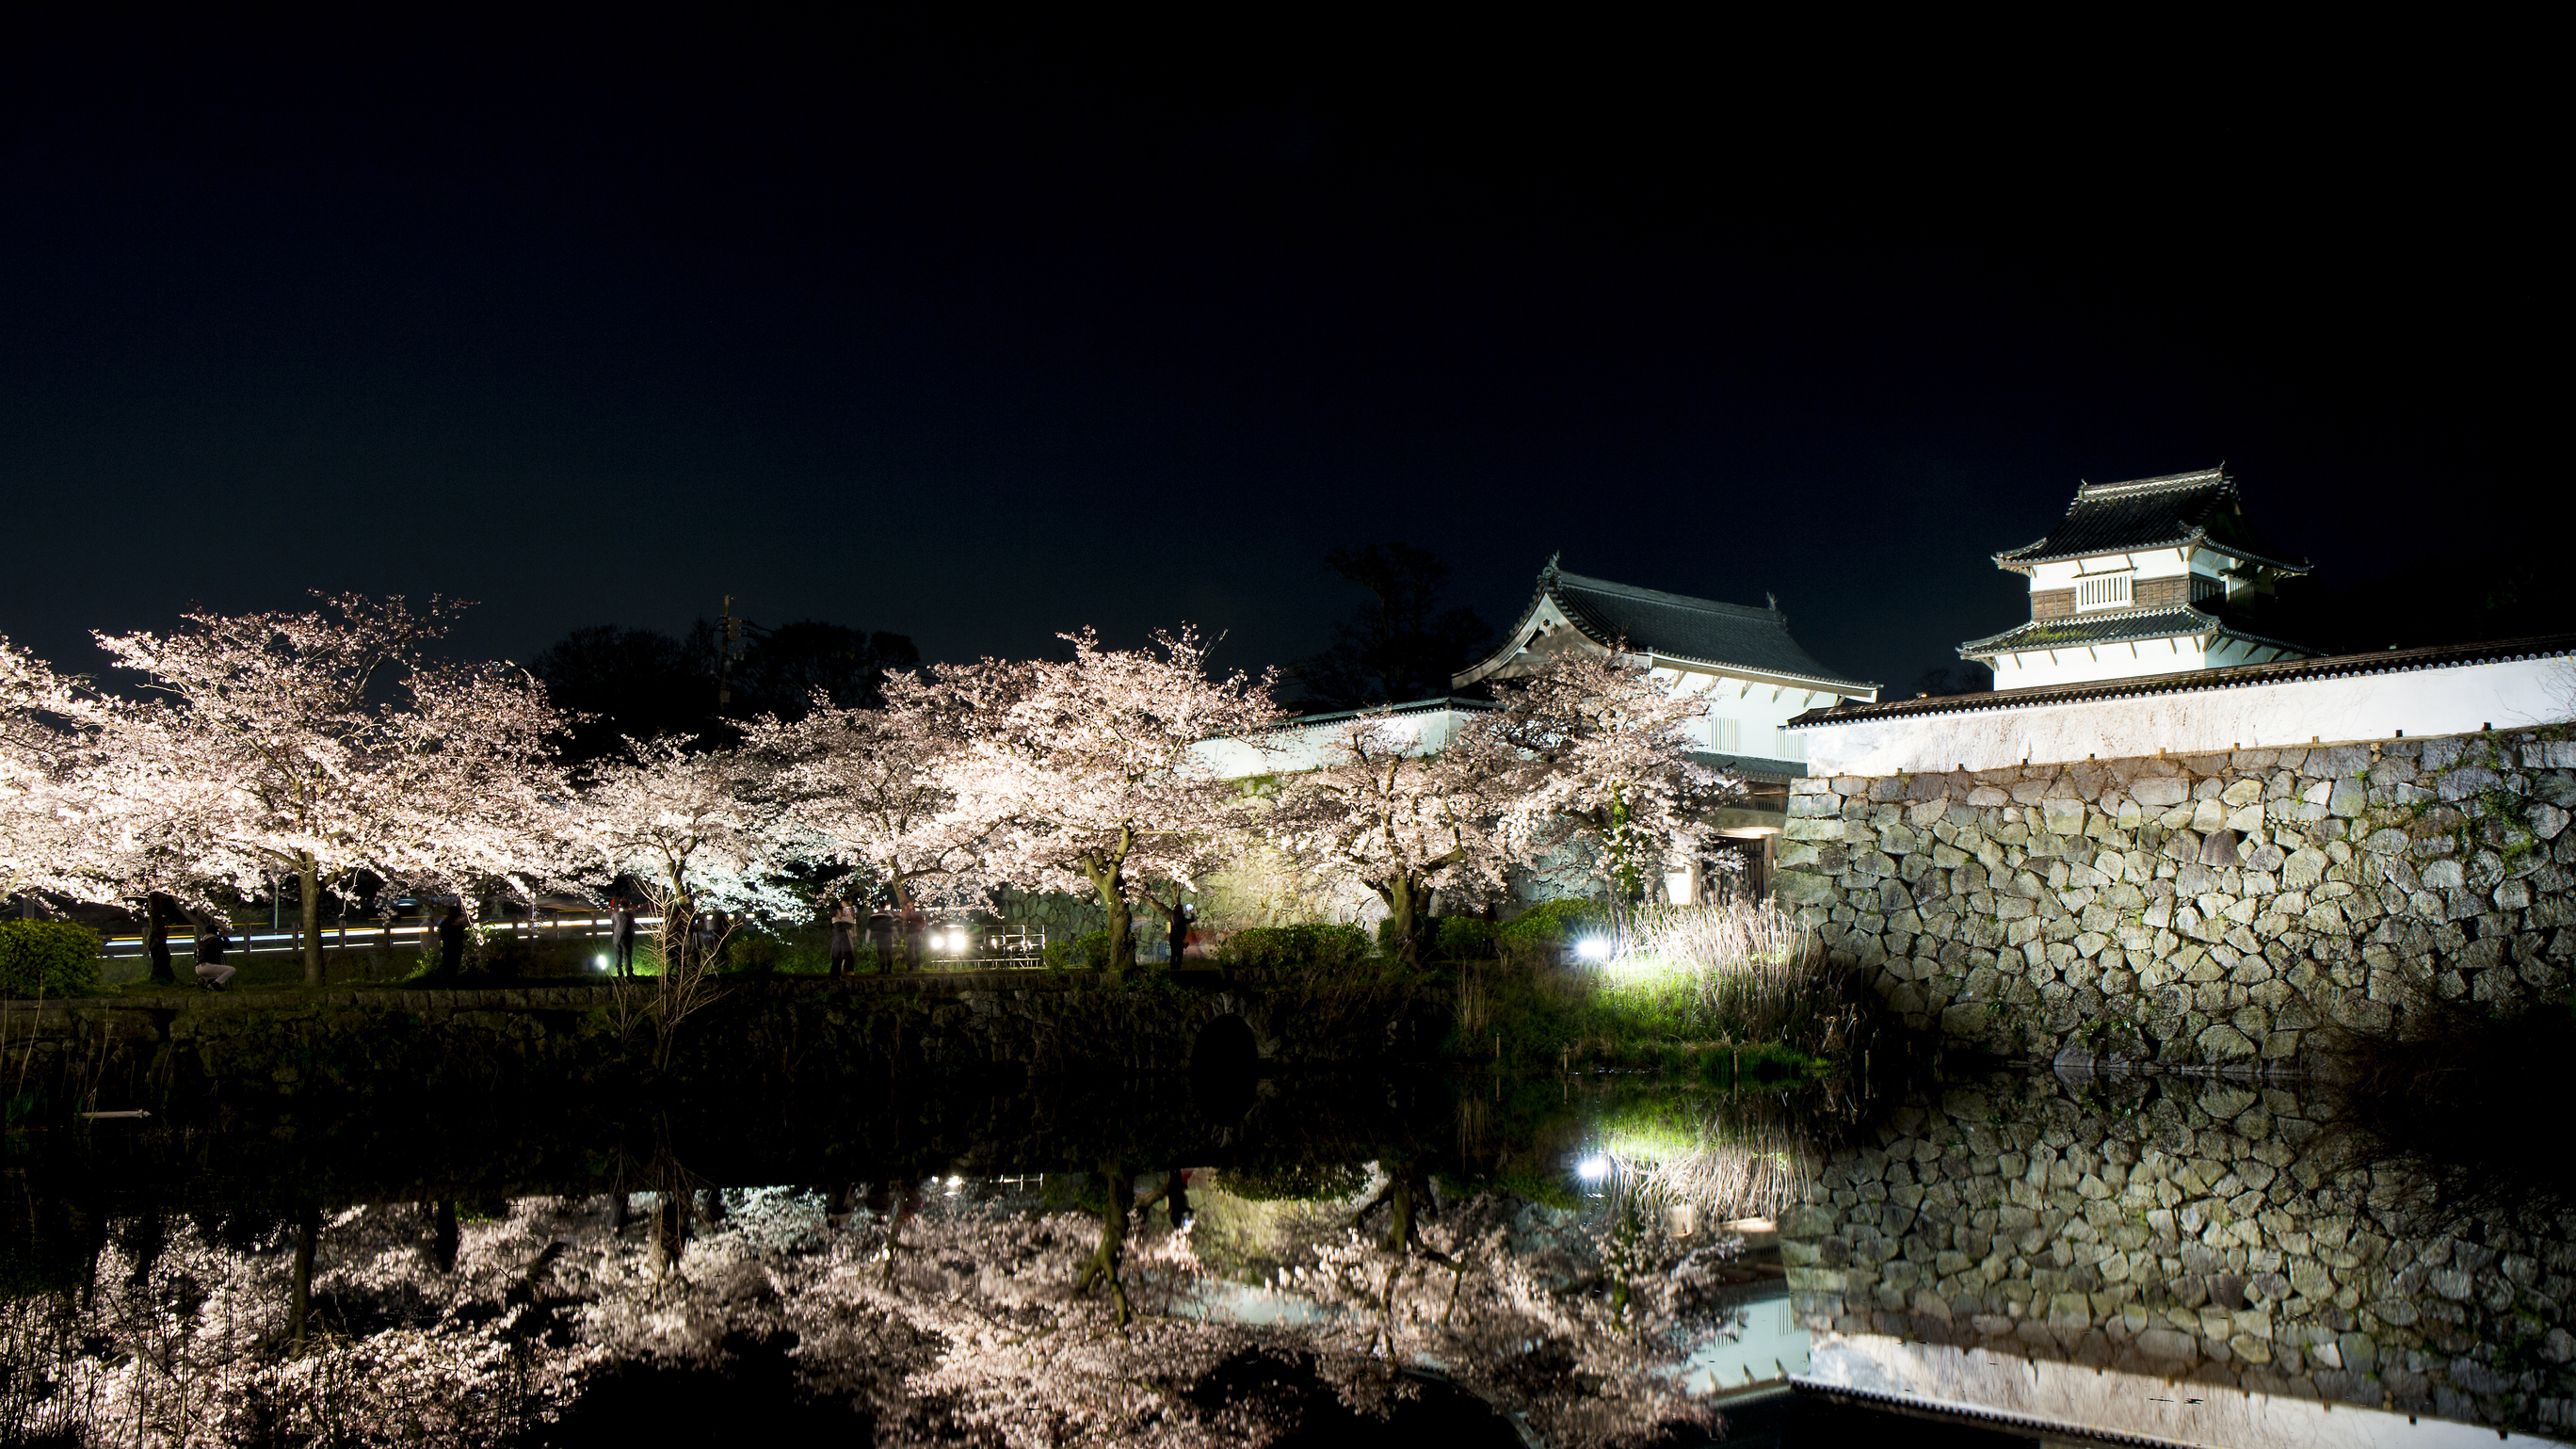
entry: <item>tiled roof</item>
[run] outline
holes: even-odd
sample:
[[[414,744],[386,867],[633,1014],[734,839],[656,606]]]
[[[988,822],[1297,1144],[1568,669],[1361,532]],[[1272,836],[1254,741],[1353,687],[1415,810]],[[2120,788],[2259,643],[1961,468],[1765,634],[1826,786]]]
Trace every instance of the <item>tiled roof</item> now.
[[[1688,759],[1708,769],[1732,773],[1750,781],[1784,782],[1804,777],[1806,770],[1803,763],[1775,759],[1768,757],[1695,751],[1689,753]]]
[[[1551,562],[1519,624],[1506,637],[1505,651],[1459,674],[1461,682],[1484,675],[1506,663],[1542,599],[1551,598],[1584,635],[1605,646],[1624,639],[1630,649],[1677,661],[1790,678],[1850,693],[1873,692],[1877,686],[1840,675],[1812,657],[1788,633],[1785,614],[1775,607],[1757,608],[1662,592],[1564,572]]]
[[[2509,660],[2576,655],[2576,632],[2501,641],[2287,660],[2128,678],[2097,683],[1982,692],[1811,709],[1788,722],[1791,728],[1847,722],[2061,704],[2137,695],[2198,692],[2317,679],[2456,667]]]
[[[2223,552],[2294,573],[2307,572],[2306,562],[2292,562],[2257,541],[2246,522],[2235,482],[2221,467],[2199,471],[2116,483],[2081,485],[2060,522],[2042,540],[1994,555],[1997,565],[2023,571],[2035,564],[2112,553],[2203,544]]]
[[[1493,700],[1451,696],[1370,706],[1364,708],[1297,716],[1285,722],[1285,727],[1300,728],[1341,721],[1379,713],[1400,717],[1419,713],[1445,711],[1470,712],[1491,712],[1501,707]]]
[[[2304,655],[2313,652],[2297,645],[2249,632],[2190,605],[2095,612],[2027,622],[2002,633],[1958,646],[1962,658],[1982,658],[1999,653],[2023,649],[2071,648],[2220,633]]]

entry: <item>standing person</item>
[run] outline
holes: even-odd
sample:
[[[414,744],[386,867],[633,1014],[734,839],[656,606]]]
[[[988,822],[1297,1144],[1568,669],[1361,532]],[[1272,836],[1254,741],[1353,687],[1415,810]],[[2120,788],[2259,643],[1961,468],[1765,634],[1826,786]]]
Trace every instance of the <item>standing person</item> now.
[[[1173,970],[1181,969],[1185,952],[1192,935],[1192,921],[1195,907],[1187,903],[1181,903],[1171,917],[1169,924],[1170,954],[1170,964]]]
[[[208,990],[223,990],[237,973],[237,969],[225,964],[224,957],[230,944],[220,919],[208,921],[197,937],[195,943],[195,973],[201,985]]]
[[[461,970],[464,957],[467,929],[467,921],[460,903],[450,905],[437,927],[440,950],[439,974],[452,978]]]
[[[891,974],[894,962],[895,918],[889,909],[879,905],[871,912],[868,922],[868,932],[877,960],[880,975]]]
[[[631,976],[637,931],[635,914],[624,896],[614,897],[611,903],[611,936],[614,962],[617,973],[622,976]]]
[[[831,917],[830,976],[837,981],[846,973],[854,973],[855,937],[859,922],[853,906],[844,900]]]
[[[710,907],[693,915],[693,934],[695,942],[695,959],[703,969],[713,969],[723,937],[724,918],[720,908]]]
[[[926,914],[917,906],[908,906],[903,914],[902,921],[908,970],[920,971],[926,965],[925,940],[928,922]]]

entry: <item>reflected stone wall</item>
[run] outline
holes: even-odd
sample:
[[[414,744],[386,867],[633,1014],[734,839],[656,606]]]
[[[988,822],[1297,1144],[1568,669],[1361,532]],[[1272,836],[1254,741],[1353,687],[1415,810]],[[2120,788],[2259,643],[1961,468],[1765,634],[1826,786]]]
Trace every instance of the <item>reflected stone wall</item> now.
[[[1818,929],[1838,958],[1868,967],[1877,990],[1909,1024],[2015,1053],[2145,1055],[2167,1063],[2294,1059],[2306,1033],[2325,1020],[2384,1029],[2414,983],[2449,996],[2494,999],[2563,986],[2576,953],[2575,833],[2566,829],[2576,798],[2576,745],[2553,730],[1883,778],[1829,777],[1795,781],[1779,864],[1777,895]]]
[[[1937,1103],[1899,1109],[1867,1145],[1837,1151],[1780,1222],[1794,1308],[1810,1331],[1885,1335],[2284,1394],[2543,1429],[2573,1423],[2575,1341],[2562,1324],[2576,1293],[2576,1252],[2564,1236],[2540,1241],[2485,1223],[2417,1237],[2402,1226],[2414,1186],[2388,1168],[2337,1170],[2299,1099],[2287,1091],[2172,1079],[2089,1085],[2080,1104],[2047,1077],[1952,1091]]]

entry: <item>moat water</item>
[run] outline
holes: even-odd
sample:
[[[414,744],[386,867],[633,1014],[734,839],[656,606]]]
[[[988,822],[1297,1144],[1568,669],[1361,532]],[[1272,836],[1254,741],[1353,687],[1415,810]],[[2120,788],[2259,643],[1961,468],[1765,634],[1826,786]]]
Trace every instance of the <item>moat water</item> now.
[[[1614,1077],[1163,1078],[987,1093],[825,1085],[786,1100],[440,1101],[405,1110],[102,1118],[11,1133],[0,1192],[0,1421],[10,1442],[118,1444],[732,1442],[751,1429],[860,1443],[1415,1444],[2436,1444],[2567,1438],[2576,1389],[2576,1228],[2548,1178],[2440,1161],[2376,1138],[2318,1088],[2178,1079],[1984,1072],[1868,1091],[1773,1083],[1717,1093]]]

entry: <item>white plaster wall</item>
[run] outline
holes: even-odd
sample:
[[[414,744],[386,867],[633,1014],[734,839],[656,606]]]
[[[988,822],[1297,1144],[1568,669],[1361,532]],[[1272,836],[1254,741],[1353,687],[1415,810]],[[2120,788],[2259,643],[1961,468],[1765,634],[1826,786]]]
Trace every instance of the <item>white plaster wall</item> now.
[[[1291,726],[1256,740],[1218,739],[1203,741],[1193,747],[1193,753],[1208,764],[1220,778],[1240,778],[1260,774],[1301,772],[1321,767],[1324,755],[1351,721],[1339,718],[1308,727]],[[1407,753],[1424,753],[1442,748],[1468,717],[1469,711],[1440,709],[1393,716],[1385,722],[1391,731],[1408,740]]]
[[[2186,691],[2054,705],[2003,705],[1943,714],[1806,726],[1811,774],[1868,776],[2117,758],[2384,739],[2470,733],[2486,728],[2524,728],[2576,718],[2576,661],[2561,657],[2418,669],[2405,672]]]
[[[2078,578],[2087,571],[2096,574],[2114,571],[2112,559],[2122,560],[2141,579],[2172,577],[2191,571],[2182,549],[2168,548],[2081,559],[2060,560],[2031,566],[2028,573],[2032,593],[2074,587]],[[2204,552],[2202,573],[2214,573],[2221,565],[2215,556]]]
[[[1701,749],[1790,762],[1802,758],[1793,752],[1803,741],[1796,737],[1783,740],[1782,729],[1795,716],[1840,697],[1830,692],[1772,685],[1660,665],[1651,672],[1675,692],[1705,698],[1707,714],[1695,724],[1693,734]],[[1724,744],[1718,722],[1724,719],[1737,721],[1736,742]]]
[[[2214,667],[2196,638],[2152,640],[2102,646],[2077,646],[2052,650],[2026,650],[1997,658],[1996,689],[2054,687]]]
[[[2186,1393],[2164,1378],[1871,1335],[1826,1334],[1815,1341],[1802,1382],[1819,1388],[1846,1387],[1911,1397],[1930,1407],[1979,1409],[2016,1415],[2072,1429],[2122,1434],[2193,1446],[2300,1446],[2304,1449],[2463,1449],[2499,1443],[2498,1431],[2473,1425],[2274,1395],[2253,1395],[2233,1387],[2190,1383]],[[2520,1442],[2547,1444],[2557,1441],[2515,1435]]]

